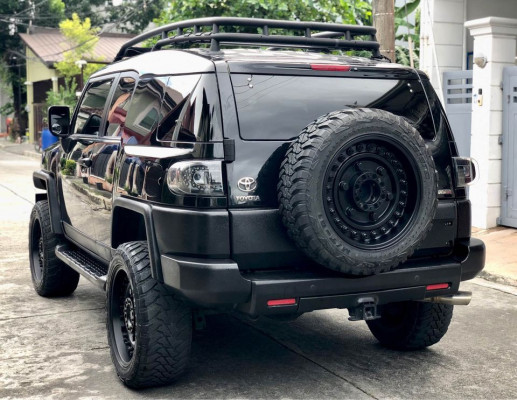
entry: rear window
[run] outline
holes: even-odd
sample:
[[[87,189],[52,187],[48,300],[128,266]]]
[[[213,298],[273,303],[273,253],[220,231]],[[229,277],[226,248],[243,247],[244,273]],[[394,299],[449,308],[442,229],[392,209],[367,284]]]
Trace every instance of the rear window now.
[[[237,107],[241,138],[251,140],[289,140],[295,138],[303,128],[320,116],[332,111],[348,108],[366,107],[382,109],[407,118],[426,140],[432,140],[435,135],[433,121],[422,85],[419,80],[370,79],[338,77],[232,74],[232,81]]]

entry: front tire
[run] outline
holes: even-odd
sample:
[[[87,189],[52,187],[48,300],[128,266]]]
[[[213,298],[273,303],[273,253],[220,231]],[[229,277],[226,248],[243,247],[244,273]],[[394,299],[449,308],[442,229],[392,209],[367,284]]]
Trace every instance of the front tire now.
[[[126,386],[137,388],[165,385],[170,383],[183,373],[189,360],[192,334],[192,314],[190,309],[164,286],[152,278],[147,244],[143,242],[132,242],[120,245],[110,265],[107,280],[107,319],[108,341],[110,347],[111,357],[119,377]]]
[[[416,350],[431,346],[440,341],[447,331],[452,317],[454,305],[450,305],[433,303],[406,301],[408,302],[391,303],[378,307],[382,318],[366,322],[372,333],[383,346],[398,350]]]
[[[72,294],[75,290],[79,281],[79,274],[57,258],[55,254],[55,249],[59,242],[59,237],[51,232],[51,219],[49,209],[48,201],[38,201],[34,206],[30,216],[29,235],[29,254],[31,275],[34,288],[39,295],[44,297],[65,296]]]

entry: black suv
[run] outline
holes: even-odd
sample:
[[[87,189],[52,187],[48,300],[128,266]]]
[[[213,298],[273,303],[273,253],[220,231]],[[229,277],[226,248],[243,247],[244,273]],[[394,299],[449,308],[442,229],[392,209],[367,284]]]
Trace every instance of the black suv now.
[[[465,190],[476,174],[471,160],[458,156],[453,136],[437,95],[423,72],[387,62],[380,54],[374,28],[333,24],[234,18],[208,18],[175,23],[138,36],[122,47],[115,62],[90,77],[72,117],[67,107],[57,106],[49,108],[51,131],[62,139],[44,152],[42,169],[34,173],[34,186],[46,192],[37,194],[30,222],[30,263],[35,290],[42,296],[70,295],[76,288],[80,274],[107,292],[107,329],[112,358],[119,378],[133,388],[171,383],[185,368],[189,357],[193,324],[207,309],[286,320],[317,309],[347,308],[352,320],[365,320],[379,342],[394,349],[417,349],[435,344],[446,333],[455,304],[468,304],[471,293],[459,291],[460,282],[474,277],[483,269],[485,253],[483,242],[470,237],[470,204]],[[157,36],[151,47],[135,46]]]

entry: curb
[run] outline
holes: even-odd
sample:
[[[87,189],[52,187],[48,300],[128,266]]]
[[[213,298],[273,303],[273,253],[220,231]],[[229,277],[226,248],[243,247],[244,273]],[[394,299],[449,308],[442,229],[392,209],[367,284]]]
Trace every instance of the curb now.
[[[477,277],[480,278],[484,279],[484,280],[496,283],[510,286],[517,287],[517,280],[515,280],[511,278],[500,275],[490,273],[485,271],[481,271]]]
[[[39,153],[38,153],[31,151],[25,151],[23,152],[23,156],[24,156],[32,158],[39,160],[41,160],[42,155]]]

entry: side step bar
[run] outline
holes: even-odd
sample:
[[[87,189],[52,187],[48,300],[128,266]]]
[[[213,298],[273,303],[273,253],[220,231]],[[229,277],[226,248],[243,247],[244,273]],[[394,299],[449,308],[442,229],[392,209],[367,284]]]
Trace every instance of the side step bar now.
[[[66,245],[58,245],[55,250],[56,256],[62,261],[87,279],[103,290],[105,290],[106,280],[108,270],[108,266],[98,261],[80,249],[72,248],[65,244]]]

